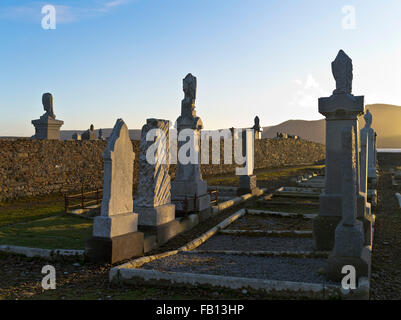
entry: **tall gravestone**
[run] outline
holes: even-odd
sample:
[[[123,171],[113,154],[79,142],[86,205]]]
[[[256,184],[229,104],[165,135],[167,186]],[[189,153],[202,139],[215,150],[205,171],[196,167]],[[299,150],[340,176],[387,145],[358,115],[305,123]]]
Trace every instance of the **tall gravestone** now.
[[[356,137],[357,149],[359,149],[358,139],[359,133],[357,117],[364,113],[364,96],[355,96],[351,93],[352,89],[353,71],[352,60],[346,55],[344,51],[340,50],[336,58],[332,63],[332,72],[336,82],[336,88],[330,97],[319,98],[319,112],[326,117],[326,147],[325,190],[321,195],[319,201],[320,205],[319,216],[313,220],[313,231],[315,247],[318,250],[332,250],[334,243],[334,232],[336,227],[341,219],[342,205],[341,156],[342,158],[341,134],[342,130],[349,128],[353,128]],[[371,229],[371,223],[367,214],[366,209],[368,205],[366,201],[366,194],[360,193],[359,168],[359,154],[356,154],[356,160],[357,172],[356,176],[358,189],[357,200],[357,206],[358,218],[363,219],[367,229]]]
[[[138,214],[133,212],[133,199],[132,195],[133,185],[133,168],[135,156],[127,127],[122,119],[118,119],[107,144],[104,154],[104,175],[103,196],[100,216],[95,217],[93,229],[93,237],[87,240],[86,247],[86,256],[90,261],[113,263],[141,255],[143,252],[143,233],[137,232],[138,220]]]
[[[253,174],[254,168],[254,134],[253,130],[243,130],[241,136],[242,134],[242,155],[245,156],[245,161],[243,167],[238,169],[244,172],[240,172],[239,182],[238,195],[241,195],[250,193],[254,195],[258,192],[257,183],[257,177]]]
[[[326,272],[328,279],[335,281],[341,281],[344,277],[342,270],[344,266],[349,265],[355,267],[357,279],[361,277],[368,277],[370,272],[370,252],[369,248],[364,246],[364,230],[362,222],[357,219],[357,196],[358,192],[357,177],[357,165],[356,160],[358,153],[356,146],[357,139],[354,128],[343,128],[341,137],[342,151],[341,168],[342,190],[342,218],[335,231],[335,241],[333,250],[328,260],[328,264]]]
[[[60,120],[57,120],[53,110],[53,96],[49,93],[45,93],[42,97],[42,102],[45,112],[39,119],[31,121],[35,128],[35,134],[32,138],[43,140],[60,140],[60,129],[64,122]]]
[[[372,115],[368,109],[364,117],[365,121],[365,127],[361,131],[361,136],[367,137],[367,145],[368,153],[367,157],[368,161],[368,180],[375,182],[377,178],[376,157],[376,134],[375,130],[371,127],[372,125]]]
[[[134,209],[139,215],[139,220],[140,230],[157,235],[157,239],[159,244],[163,243],[177,234],[179,224],[175,219],[175,205],[171,203],[171,184],[169,172],[169,121],[158,119],[147,119],[147,123],[142,127],[140,145],[139,170],[138,184],[137,191],[134,202]]]
[[[195,106],[197,83],[197,79],[192,74],[188,74],[183,81],[183,89],[185,96],[182,101],[181,114],[177,119],[178,143],[178,159],[175,179],[172,183],[172,201],[176,206],[176,211],[180,212],[184,211],[201,213],[203,217],[210,215],[210,196],[207,191],[207,183],[202,178],[200,167],[200,133],[203,128],[202,120],[196,114]],[[180,141],[180,134],[185,130],[187,141]],[[188,153],[190,161],[183,163],[183,158],[187,159]]]

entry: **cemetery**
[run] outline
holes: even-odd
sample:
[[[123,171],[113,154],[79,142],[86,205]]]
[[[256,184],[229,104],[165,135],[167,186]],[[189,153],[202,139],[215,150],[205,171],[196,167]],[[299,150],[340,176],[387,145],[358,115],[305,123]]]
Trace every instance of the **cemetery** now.
[[[397,217],[381,220],[384,211],[391,209],[399,213],[401,171],[395,156],[377,154],[376,131],[372,127],[372,114],[365,108],[364,97],[352,95],[353,66],[351,58],[341,49],[330,66],[336,84],[332,95],[318,99],[318,111],[326,120],[326,145],[305,140],[298,136],[278,132],[274,139],[262,139],[259,116],[255,117],[253,126],[242,130],[228,130],[233,139],[227,144],[219,138],[218,154],[219,164],[201,161],[203,120],[197,115],[197,78],[189,73],[183,80],[184,96],[175,129],[171,125],[171,120],[148,117],[143,123],[139,140],[131,140],[127,122],[118,118],[109,136],[105,137],[101,128],[96,134],[94,126],[66,141],[60,140],[60,129],[64,122],[55,118],[52,93],[43,93],[42,102],[45,113],[32,123],[35,129],[33,138],[0,139],[0,184],[0,265],[4,277],[8,277],[5,265],[9,263],[34,266],[43,261],[50,261],[63,271],[61,288],[55,293],[42,291],[34,277],[24,279],[24,286],[0,284],[0,298],[96,298],[187,298],[191,297],[253,299],[343,299],[359,300],[379,299],[386,284],[379,286],[383,257],[390,257],[388,236],[382,230],[401,223]],[[343,280],[348,271],[355,279],[354,284],[344,289]],[[366,123],[361,129],[358,120],[361,116]],[[207,152],[212,160],[215,150],[209,148]],[[101,280],[103,285],[98,290],[95,283]]]

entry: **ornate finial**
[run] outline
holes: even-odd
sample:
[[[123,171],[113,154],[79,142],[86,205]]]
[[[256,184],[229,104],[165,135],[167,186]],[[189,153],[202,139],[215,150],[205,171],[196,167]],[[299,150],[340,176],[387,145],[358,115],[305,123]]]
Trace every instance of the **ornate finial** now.
[[[181,111],[182,116],[187,117],[196,117],[195,104],[196,97],[197,83],[197,79],[190,72],[183,80],[183,90],[185,94],[184,100],[183,98],[182,103],[182,113]]]
[[[46,93],[42,95],[42,102],[45,112],[46,110],[46,115],[54,119],[56,118],[56,115],[54,114],[53,107],[53,98],[52,94],[48,93]]]
[[[257,115],[254,119],[254,125],[253,127],[254,131],[260,132],[261,131],[260,128],[261,130],[260,124],[260,120],[258,116]]]
[[[336,82],[336,90],[333,91],[333,94],[347,94],[345,93],[351,94],[352,90],[353,71],[353,67],[351,58],[342,50],[340,50],[336,58],[332,63],[332,72]]]
[[[368,109],[367,109],[365,114],[364,116],[365,122],[365,126],[366,128],[370,128],[372,124],[372,115]]]
[[[95,125],[91,124],[90,129],[90,131],[94,131],[94,126]]]

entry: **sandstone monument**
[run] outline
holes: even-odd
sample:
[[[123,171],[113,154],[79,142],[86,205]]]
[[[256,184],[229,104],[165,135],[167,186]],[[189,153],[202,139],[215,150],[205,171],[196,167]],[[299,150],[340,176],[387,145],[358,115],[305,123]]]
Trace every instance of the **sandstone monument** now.
[[[56,116],[53,109],[53,96],[49,93],[45,93],[42,97],[42,102],[45,112],[39,119],[31,121],[35,128],[35,134],[32,138],[43,140],[60,140],[60,129],[64,122],[60,120],[56,120]]]
[[[122,119],[118,119],[107,144],[104,154],[104,176],[103,197],[101,209],[101,215],[94,218],[93,237],[87,240],[86,247],[86,256],[91,261],[112,263],[143,254],[143,233],[137,232],[138,218],[138,214],[133,212],[133,199],[132,195],[133,179],[133,168],[135,156],[127,127]]]
[[[341,165],[342,155],[341,134],[344,129],[353,128],[356,138],[356,147],[359,151],[359,146],[358,141],[359,133],[357,117],[364,113],[364,96],[354,96],[352,93],[352,85],[353,73],[352,60],[346,55],[344,51],[340,50],[336,58],[332,63],[332,72],[336,82],[336,88],[331,96],[326,98],[319,98],[319,112],[326,117],[326,163],[325,190],[320,196],[320,205],[319,216],[313,220],[313,231],[316,250],[332,250],[334,243],[334,232],[336,227],[340,221],[342,216],[342,180]],[[359,166],[359,155],[357,152],[356,157],[357,174],[356,179],[358,188],[357,201],[357,206],[358,218],[363,219],[367,234],[371,228],[371,224],[369,214],[369,205],[366,201],[366,194],[360,193]]]
[[[207,183],[202,178],[200,168],[200,134],[203,124],[201,120],[196,114],[195,106],[197,83],[197,79],[192,74],[188,74],[183,81],[183,89],[185,96],[182,101],[181,114],[177,120],[178,142],[178,158],[177,169],[175,179],[172,183],[172,201],[176,206],[176,210],[180,212],[184,211],[184,205],[188,212],[196,212],[201,213],[206,216],[210,214],[210,196],[207,191]],[[180,134],[185,133],[186,141],[180,141]],[[183,158],[189,155],[190,160],[186,163],[182,163]],[[184,151],[181,156],[179,151]]]
[[[178,222],[175,219],[175,205],[171,203],[171,185],[169,173],[169,121],[158,119],[147,119],[147,123],[142,128],[140,144],[139,169],[138,185],[134,203],[134,209],[139,215],[139,224],[142,231],[152,233],[157,235],[157,240],[159,244],[163,243],[173,236],[177,233]]]

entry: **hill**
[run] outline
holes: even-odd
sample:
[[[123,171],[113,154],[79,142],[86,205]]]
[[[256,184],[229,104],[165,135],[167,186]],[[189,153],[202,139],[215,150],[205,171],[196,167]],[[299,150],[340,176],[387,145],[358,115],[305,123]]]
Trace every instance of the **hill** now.
[[[373,104],[371,105],[366,105],[366,109],[369,109],[372,114],[373,118],[372,128],[376,129],[377,135],[377,144],[378,148],[401,148],[401,107],[399,106],[383,104]],[[262,138],[272,138],[276,136],[277,132],[281,132],[299,136],[303,139],[325,144],[325,119],[311,121],[303,120],[289,120],[275,126],[264,127],[263,129]],[[362,115],[358,120],[360,129],[366,125]]]

